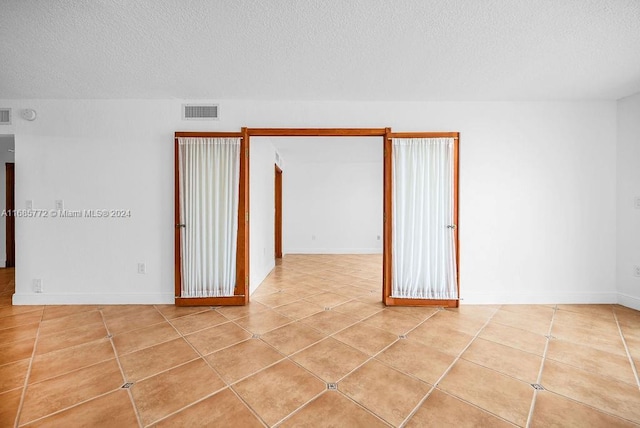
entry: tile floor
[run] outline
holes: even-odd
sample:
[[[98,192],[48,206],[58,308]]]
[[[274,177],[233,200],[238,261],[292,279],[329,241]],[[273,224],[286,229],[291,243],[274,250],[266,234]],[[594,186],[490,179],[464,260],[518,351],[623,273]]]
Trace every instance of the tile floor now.
[[[255,293],[249,307],[177,308],[172,305],[122,306],[10,306],[14,275],[11,269],[0,269],[0,426],[160,426],[308,427],[463,426],[638,426],[640,422],[640,392],[637,371],[640,366],[640,312],[615,305],[540,305],[462,306],[457,311],[432,308],[385,308],[380,301],[380,256],[299,256],[289,255]],[[542,390],[533,389],[532,384],[542,385]]]

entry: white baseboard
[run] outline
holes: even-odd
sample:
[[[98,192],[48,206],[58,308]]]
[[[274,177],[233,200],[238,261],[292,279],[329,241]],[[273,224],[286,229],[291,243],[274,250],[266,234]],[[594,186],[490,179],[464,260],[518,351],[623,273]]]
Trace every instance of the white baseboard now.
[[[282,254],[350,254],[383,254],[382,248],[319,248],[292,248],[290,249],[284,249]]]
[[[254,292],[269,274],[275,267],[275,261],[269,265],[261,272],[257,274],[253,274],[254,270],[252,272],[250,280],[250,296]]]
[[[132,304],[174,304],[175,298],[174,293],[137,294],[123,293],[114,294],[94,293],[90,294],[78,293],[62,293],[58,294],[46,293],[14,293],[12,301],[13,305],[73,305],[78,304],[101,305]]]
[[[472,293],[465,293],[463,288],[461,295],[461,305],[468,304],[611,304],[618,303],[619,298],[617,293],[559,293],[555,294],[551,293],[539,294],[506,294],[502,293],[498,294]]]
[[[618,293],[618,296],[617,303],[623,306],[634,309],[640,311],[640,297],[637,297],[633,296],[623,293]]]

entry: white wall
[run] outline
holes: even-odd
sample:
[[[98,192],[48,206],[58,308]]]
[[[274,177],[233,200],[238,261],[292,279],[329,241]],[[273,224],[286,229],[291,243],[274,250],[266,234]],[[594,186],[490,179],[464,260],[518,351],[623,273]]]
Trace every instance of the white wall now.
[[[465,303],[552,302],[616,302],[616,102],[466,103],[269,102],[215,100],[221,105],[221,119],[216,122],[182,122],[180,112],[181,100],[66,100],[0,100],[1,106],[37,109],[39,119],[30,123],[17,118],[6,132],[16,134],[17,204],[32,198],[37,207],[52,208],[56,199],[64,199],[68,208],[131,208],[133,216],[128,219],[17,219],[17,270],[15,304],[148,302],[173,302],[173,132],[179,130],[237,130],[241,127],[392,127],[397,131],[460,131],[460,198],[461,294]],[[43,278],[44,294],[32,293],[32,279]],[[147,262],[148,274],[138,275],[135,268],[140,261]]]
[[[383,171],[382,162],[303,162],[289,161],[283,175],[283,253],[310,254],[337,254],[382,253]],[[382,152],[382,137],[378,143]]]
[[[618,101],[618,131],[617,154],[617,283],[620,303],[633,308],[640,310],[640,277],[634,277],[634,266],[640,266],[640,209],[635,206],[635,199],[640,197],[640,93]]]
[[[12,135],[0,135],[0,205],[4,208],[6,208],[6,174],[5,163],[14,163],[14,152],[10,152],[9,149],[14,150],[14,139]],[[6,216],[0,216],[0,267],[4,267],[6,262]]]
[[[274,181],[275,149],[268,138],[252,138],[250,146],[250,245],[250,293],[254,292],[260,284],[275,266],[274,217],[275,200]]]

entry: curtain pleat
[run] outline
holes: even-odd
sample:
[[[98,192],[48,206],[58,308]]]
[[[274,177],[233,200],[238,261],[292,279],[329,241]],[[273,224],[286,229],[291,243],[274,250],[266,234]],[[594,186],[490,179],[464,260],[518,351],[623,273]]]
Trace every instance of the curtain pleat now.
[[[236,280],[236,263],[238,220],[240,152],[240,138],[179,138],[180,222],[186,226],[181,229],[182,287],[182,297],[210,297],[233,296]]]
[[[430,299],[457,299],[456,256],[453,228],[447,227],[453,225],[454,218],[453,189],[454,185],[453,150],[455,141],[451,138],[411,138],[409,139],[393,139],[392,161],[393,187],[393,238],[392,245],[393,267],[392,296],[399,298]]]

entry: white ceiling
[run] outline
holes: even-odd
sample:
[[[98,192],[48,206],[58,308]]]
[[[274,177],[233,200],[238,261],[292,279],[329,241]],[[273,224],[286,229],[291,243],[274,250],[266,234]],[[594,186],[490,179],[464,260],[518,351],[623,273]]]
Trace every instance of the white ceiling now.
[[[634,0],[147,0],[0,0],[0,98],[154,98],[328,100],[582,100],[617,99],[640,91],[640,1]]]

